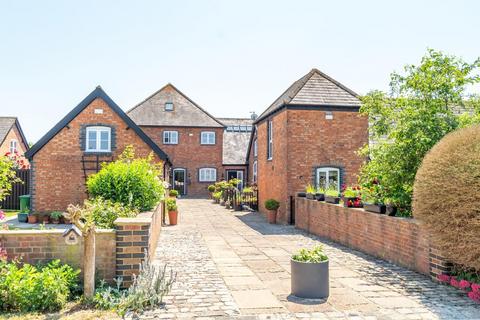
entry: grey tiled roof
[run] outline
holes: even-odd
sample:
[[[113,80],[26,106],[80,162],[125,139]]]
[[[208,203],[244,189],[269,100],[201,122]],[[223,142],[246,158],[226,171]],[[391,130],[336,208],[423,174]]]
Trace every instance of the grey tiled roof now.
[[[138,125],[143,126],[182,126],[187,127],[191,126],[200,127],[224,127],[221,123],[180,91],[176,87],[169,83],[127,112],[128,116]],[[165,111],[165,103],[173,101],[174,111]]]
[[[294,105],[331,106],[343,107],[360,106],[360,101],[357,94],[337,81],[317,69],[312,69],[310,72],[295,82],[279,97],[258,117],[258,121],[273,112],[279,109],[286,104]]]
[[[224,131],[223,140],[223,164],[246,164],[246,158],[247,150],[251,134],[251,132],[230,132]]]
[[[253,121],[252,119],[248,118],[216,118],[225,125],[227,126],[232,125],[252,125]]]
[[[16,119],[15,117],[0,117],[0,144],[2,144],[10,130],[15,123]]]

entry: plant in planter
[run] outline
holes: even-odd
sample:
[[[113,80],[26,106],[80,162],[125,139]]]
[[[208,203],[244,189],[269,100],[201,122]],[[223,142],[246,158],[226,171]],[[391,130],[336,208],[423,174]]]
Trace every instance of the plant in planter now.
[[[323,251],[322,246],[318,246],[310,250],[302,249],[296,254],[292,256],[291,263],[291,291],[292,295],[303,298],[317,299],[321,298],[325,298],[329,296],[329,261],[327,256]]]
[[[58,224],[60,223],[60,219],[63,217],[63,213],[58,211],[55,211],[50,213],[50,217],[53,224]]]
[[[306,195],[307,199],[313,200],[315,199],[315,195],[316,191],[314,186],[310,184],[309,183],[306,187],[305,192],[306,190]]]
[[[48,214],[43,214],[45,215],[41,215],[39,220],[40,220],[41,223],[48,224],[50,223],[50,215]]]
[[[385,214],[386,210],[386,206],[384,205],[383,196],[383,192],[382,194],[383,189],[381,185],[376,180],[368,187],[363,189],[362,197],[364,202],[364,209],[367,211],[381,214]]]
[[[343,202],[345,207],[362,207],[363,205],[360,199],[361,193],[361,188],[358,186],[352,186],[354,187],[349,187],[343,188],[342,196],[343,198]]]
[[[175,225],[177,224],[178,216],[178,209],[176,201],[176,199],[172,198],[168,198],[170,199],[166,199],[166,205],[168,213],[170,226],[171,225]]]
[[[269,199],[265,201],[265,207],[268,211],[267,215],[267,219],[270,224],[275,224],[276,222],[277,211],[280,205],[280,204],[277,200],[273,199]]]
[[[320,201],[324,201],[325,199],[325,188],[323,187],[318,187],[316,190],[315,196],[316,200]]]
[[[38,216],[35,214],[30,213],[28,216],[28,223],[30,224],[34,224],[38,223]]]
[[[215,185],[209,185],[208,188],[209,194],[211,199],[212,197],[213,199],[213,194],[216,190],[216,189]]]
[[[327,203],[338,204],[339,204],[340,199],[338,190],[334,187],[330,188],[325,191],[325,200]]]
[[[169,190],[169,197],[174,198],[178,198],[179,192],[177,190],[173,189]]]
[[[391,198],[385,198],[384,201],[386,208],[386,212],[388,216],[395,216],[397,212],[397,207],[394,200]]]
[[[222,195],[222,192],[220,191],[216,192],[214,192],[213,195],[214,202],[218,204],[219,202],[220,204],[220,199]]]

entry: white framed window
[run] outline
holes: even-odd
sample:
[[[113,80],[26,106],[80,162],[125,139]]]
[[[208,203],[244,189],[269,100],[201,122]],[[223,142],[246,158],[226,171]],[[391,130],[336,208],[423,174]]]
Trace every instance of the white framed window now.
[[[178,132],[176,131],[163,131],[163,144],[178,144]]]
[[[252,169],[253,173],[253,182],[255,183],[257,182],[258,166],[257,161],[254,161],[253,164],[253,171]]]
[[[201,132],[201,144],[211,145],[215,144],[215,132],[203,131],[205,132]]]
[[[216,168],[200,168],[199,171],[199,182],[215,182],[216,180],[216,176],[217,172]]]
[[[166,102],[165,105],[165,111],[173,111],[174,109],[174,107],[173,102]]]
[[[13,139],[10,142],[10,146],[9,150],[11,154],[12,154],[18,151],[17,146],[17,140]]]
[[[257,157],[258,155],[258,150],[257,139],[255,139],[253,143],[253,153],[254,157]]]
[[[271,160],[273,157],[273,125],[272,120],[269,120],[267,123],[267,160]]]
[[[107,127],[98,126],[86,127],[86,143],[85,152],[111,152],[111,128]]]
[[[316,180],[315,182],[317,187],[326,188],[324,189],[335,188],[339,193],[340,191],[340,171],[338,168],[328,167],[321,167],[316,169]]]

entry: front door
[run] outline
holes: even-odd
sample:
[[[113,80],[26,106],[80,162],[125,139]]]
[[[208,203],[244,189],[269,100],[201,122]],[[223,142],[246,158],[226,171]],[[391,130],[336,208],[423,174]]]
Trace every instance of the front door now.
[[[244,180],[244,174],[243,170],[227,170],[227,181],[228,181],[235,178],[240,180],[241,181],[238,185],[237,187],[241,190],[243,189]]]
[[[175,168],[177,169],[173,169],[173,188],[178,191],[180,195],[185,195],[186,193],[186,188],[185,190],[186,184],[186,171],[185,169]]]

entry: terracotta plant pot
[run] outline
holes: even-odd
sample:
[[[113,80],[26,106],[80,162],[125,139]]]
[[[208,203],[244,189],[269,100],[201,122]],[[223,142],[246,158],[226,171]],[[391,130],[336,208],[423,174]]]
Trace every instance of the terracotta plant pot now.
[[[33,215],[29,215],[28,218],[28,223],[33,224],[37,223],[38,221],[38,220],[37,216]]]
[[[267,213],[267,219],[270,224],[276,224],[276,220],[277,212],[276,210],[269,210]]]
[[[178,213],[178,211],[174,210],[176,211],[168,211],[169,220],[169,224],[172,225],[177,225]]]

